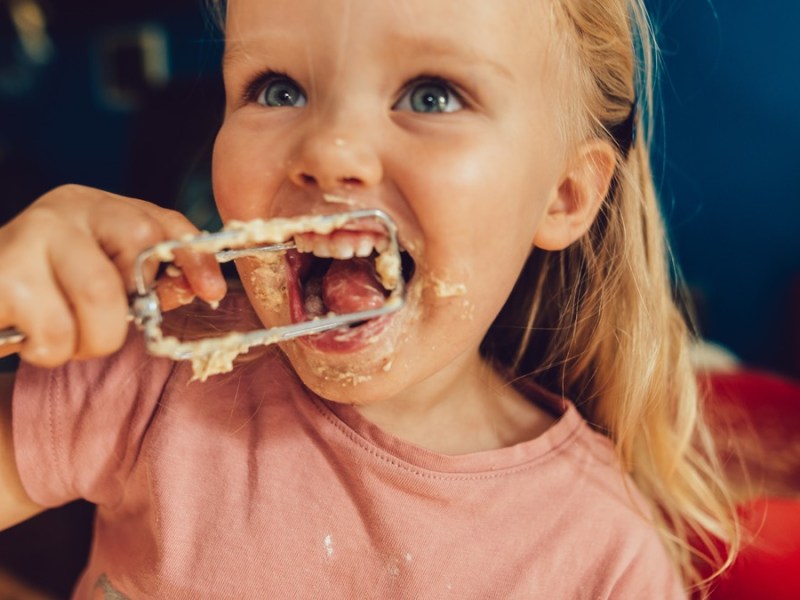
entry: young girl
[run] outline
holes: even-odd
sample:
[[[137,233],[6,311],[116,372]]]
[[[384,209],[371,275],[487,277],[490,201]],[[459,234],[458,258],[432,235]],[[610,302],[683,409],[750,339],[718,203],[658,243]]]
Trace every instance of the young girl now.
[[[15,326],[28,336],[16,347],[24,361],[2,420],[0,513],[5,526],[79,497],[98,504],[93,551],[74,597],[139,598],[679,598],[722,563],[717,544],[732,558],[737,536],[728,492],[718,472],[687,357],[687,330],[671,299],[664,241],[641,125],[650,82],[649,37],[645,13],[639,0],[402,0],[233,0],[218,8],[226,30],[224,65],[227,108],[215,148],[213,176],[217,204],[223,221],[338,213],[344,209],[379,208],[396,220],[407,263],[408,302],[399,312],[352,329],[302,338],[250,357],[231,373],[194,384],[187,364],[149,357],[125,320],[133,259],[145,247],[195,231],[181,216],[146,203],[76,186],[55,189],[0,231],[0,327]],[[356,288],[370,272],[353,254],[382,244],[381,233],[365,228],[295,236],[302,253],[288,252],[278,270],[248,258],[237,264],[250,303],[264,325],[306,318],[310,283],[304,269],[316,269],[328,310],[345,299],[357,310],[364,301]],[[165,307],[183,303],[185,288],[210,303],[225,296],[225,284],[212,257],[184,252],[175,259],[185,275],[160,284]]]

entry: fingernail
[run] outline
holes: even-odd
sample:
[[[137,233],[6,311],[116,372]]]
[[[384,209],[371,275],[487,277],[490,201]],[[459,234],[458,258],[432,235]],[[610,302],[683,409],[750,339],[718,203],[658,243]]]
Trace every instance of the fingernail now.
[[[212,275],[204,277],[203,282],[204,291],[206,292],[204,295],[207,300],[214,301],[221,300],[225,295],[227,291],[227,283],[220,275]]]

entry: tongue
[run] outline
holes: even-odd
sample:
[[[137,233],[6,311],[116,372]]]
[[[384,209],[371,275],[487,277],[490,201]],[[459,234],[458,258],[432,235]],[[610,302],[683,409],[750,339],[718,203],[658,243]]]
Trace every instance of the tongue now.
[[[384,305],[385,299],[383,288],[377,277],[374,267],[370,260],[363,258],[356,258],[348,260],[334,260],[328,271],[323,278],[322,289],[323,300],[328,309],[337,314],[353,313],[378,308]]]

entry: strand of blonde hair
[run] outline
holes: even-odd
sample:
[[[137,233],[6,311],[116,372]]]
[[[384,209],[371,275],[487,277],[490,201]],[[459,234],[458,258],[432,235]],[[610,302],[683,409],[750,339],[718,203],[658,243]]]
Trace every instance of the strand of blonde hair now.
[[[597,222],[583,241],[560,253],[534,252],[527,266],[527,325],[511,365],[517,376],[530,371],[542,382],[577,400],[577,405],[589,422],[613,439],[622,465],[651,503],[657,527],[687,586],[705,594],[712,579],[733,563],[740,541],[734,494],[724,475],[704,413],[696,377],[689,360],[690,328],[674,301],[668,247],[650,166],[648,118],[651,114],[655,48],[650,22],[640,0],[599,2],[583,0],[552,0],[557,28],[556,65],[565,78],[563,90],[574,90],[576,82],[582,94],[564,93],[564,134],[575,141],[590,136],[609,136],[610,128],[626,119],[636,104],[638,137],[628,156],[620,155],[615,181]],[[538,349],[529,345],[533,331]],[[486,347],[500,348],[499,342]]]

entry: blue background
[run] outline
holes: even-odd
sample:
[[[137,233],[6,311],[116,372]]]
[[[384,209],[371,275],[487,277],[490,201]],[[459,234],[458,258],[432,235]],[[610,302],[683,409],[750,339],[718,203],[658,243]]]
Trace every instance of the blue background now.
[[[788,0],[719,2],[714,6],[702,0],[678,2],[650,2],[662,49],[663,69],[661,83],[663,125],[658,131],[654,162],[675,252],[685,277],[699,299],[703,333],[752,364],[799,375],[789,355],[800,343],[790,326],[791,311],[789,292],[793,279],[800,277],[800,178],[797,144],[800,137],[800,35],[800,3]],[[171,75],[197,83],[214,77],[218,67],[219,46],[194,1],[93,2],[89,0],[50,1],[51,32],[58,51],[53,62],[40,71],[37,85],[25,96],[0,95],[0,153],[22,158],[35,176],[31,194],[68,181],[125,193],[134,114],[105,107],[99,98],[93,66],[98,37],[127,23],[159,23],[168,31]],[[33,198],[9,198],[3,193],[3,203],[19,203]]]
[[[788,0],[757,2],[726,0],[712,5],[706,1],[650,3],[658,26],[665,70],[661,83],[664,122],[654,162],[661,172],[662,198],[675,250],[686,278],[700,296],[704,332],[710,338],[722,343],[749,362],[797,373],[798,364],[790,355],[800,343],[796,320],[800,309],[790,298],[790,286],[800,278],[800,110],[800,35],[800,3]]]

